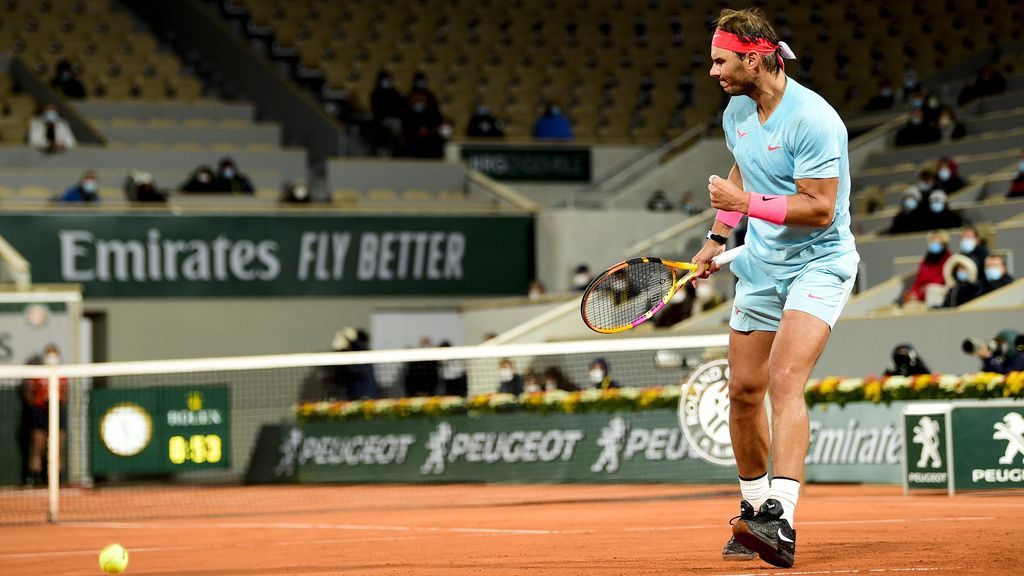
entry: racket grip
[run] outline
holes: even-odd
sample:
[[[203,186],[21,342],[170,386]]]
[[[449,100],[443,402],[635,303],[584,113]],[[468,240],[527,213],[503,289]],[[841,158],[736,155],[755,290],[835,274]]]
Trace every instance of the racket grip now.
[[[722,253],[712,259],[715,264],[721,266],[734,260],[742,251],[744,247],[742,246],[738,246]]]

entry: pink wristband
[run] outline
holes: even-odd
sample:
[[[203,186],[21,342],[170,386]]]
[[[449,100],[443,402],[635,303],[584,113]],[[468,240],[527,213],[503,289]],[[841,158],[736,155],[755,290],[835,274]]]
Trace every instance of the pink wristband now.
[[[743,212],[718,210],[716,214],[715,220],[724,224],[734,229],[743,216]]]
[[[787,213],[788,205],[788,199],[783,195],[770,195],[751,192],[749,200],[748,216],[752,218],[756,218],[777,224],[784,224]]]

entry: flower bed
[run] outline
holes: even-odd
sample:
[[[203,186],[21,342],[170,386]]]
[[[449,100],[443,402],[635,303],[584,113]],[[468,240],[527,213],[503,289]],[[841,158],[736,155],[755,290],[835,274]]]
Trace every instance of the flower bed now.
[[[478,395],[469,397],[423,397],[353,401],[323,401],[300,403],[294,409],[297,422],[440,417],[456,414],[482,414],[512,412],[551,413],[614,412],[677,407],[681,393],[680,386],[665,387],[612,389],[603,391],[594,389],[577,392],[560,391],[525,393],[519,396],[498,393]],[[897,400],[938,400],[1004,398],[1024,398],[1024,372],[1015,372],[1005,376],[992,373],[979,373],[960,376],[934,374],[908,377],[823,378],[810,380],[805,389],[807,404],[834,403],[840,405],[857,401],[887,403]]]

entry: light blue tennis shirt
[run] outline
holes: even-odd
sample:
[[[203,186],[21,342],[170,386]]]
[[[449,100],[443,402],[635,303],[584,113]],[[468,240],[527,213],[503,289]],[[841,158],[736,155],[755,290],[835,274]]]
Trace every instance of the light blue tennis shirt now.
[[[850,200],[851,180],[849,171],[847,130],[839,115],[821,96],[788,77],[781,103],[762,126],[759,120],[756,101],[746,96],[732,97],[724,113],[723,122],[727,145],[741,171],[745,191],[776,195],[796,195],[796,178],[839,178],[833,222],[826,228],[780,225],[749,217],[745,241],[748,257],[767,265],[769,273],[783,277],[797,274],[807,265],[821,263],[855,252],[855,243],[850,227]]]

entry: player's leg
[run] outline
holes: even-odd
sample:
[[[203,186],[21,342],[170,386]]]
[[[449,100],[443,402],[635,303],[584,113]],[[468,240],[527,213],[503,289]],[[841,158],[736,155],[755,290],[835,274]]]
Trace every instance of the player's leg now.
[[[43,467],[42,463],[44,450],[46,443],[46,430],[38,428],[33,428],[30,434],[29,451],[29,455],[27,463],[28,469],[28,477],[33,484],[38,486],[42,484],[43,475],[42,473]]]

